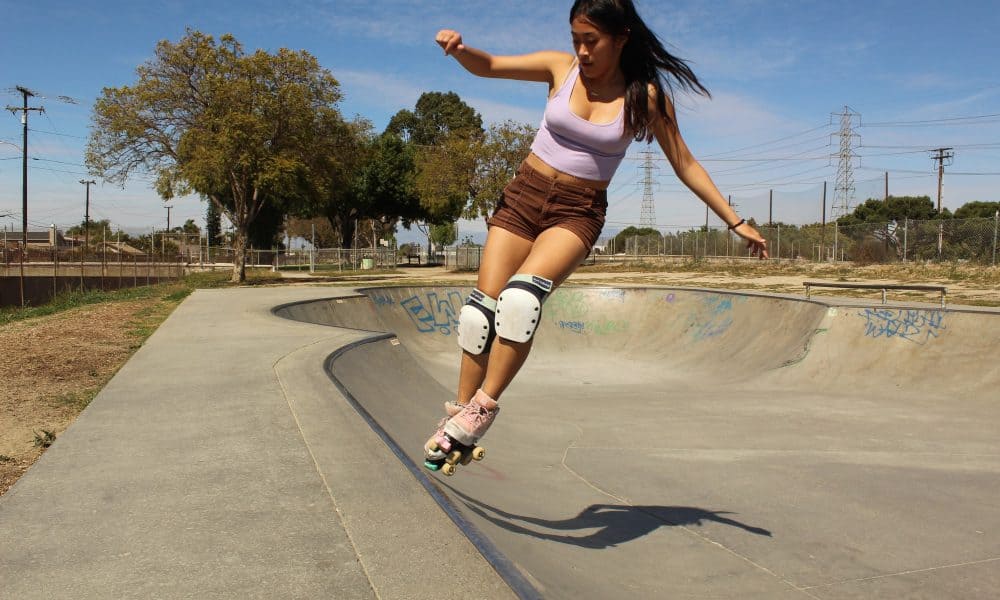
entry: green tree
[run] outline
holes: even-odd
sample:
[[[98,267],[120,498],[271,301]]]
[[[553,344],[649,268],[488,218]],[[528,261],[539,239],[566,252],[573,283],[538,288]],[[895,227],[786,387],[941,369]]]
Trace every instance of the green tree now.
[[[374,219],[387,228],[400,220],[407,229],[412,223],[425,217],[415,186],[415,149],[404,142],[398,134],[387,132],[370,140],[365,153],[365,159],[356,172],[353,180],[351,198],[350,211],[345,217],[352,219]]]
[[[409,143],[419,146],[435,146],[451,134],[467,137],[479,136],[482,131],[482,118],[474,109],[469,106],[454,92],[426,92],[420,96],[413,111],[402,110],[392,117],[386,129],[387,132],[395,133]]]
[[[193,219],[187,219],[183,226],[175,227],[174,226],[173,231],[190,235],[201,235],[201,228],[197,225]]]
[[[221,225],[221,215],[217,203],[207,199],[206,220],[206,235],[208,239],[208,245],[214,245],[220,243],[222,230]]]
[[[965,204],[955,211],[954,216],[957,219],[984,218],[994,218],[998,210],[1000,210],[1000,202],[994,202],[974,201]]]
[[[372,127],[368,120],[359,117],[349,123],[337,118],[326,119],[318,124],[317,144],[314,150],[310,189],[314,197],[303,202],[296,203],[295,216],[306,218],[323,215],[338,236],[337,246],[351,247],[357,220],[363,218],[368,201],[364,195],[359,193],[357,182],[359,172],[371,157]]]
[[[647,254],[657,251],[662,240],[662,236],[657,230],[649,227],[638,228],[634,226],[630,226],[623,230],[614,237],[609,247],[614,249],[614,253]]]
[[[503,123],[491,126],[481,141],[473,147],[474,173],[471,184],[472,195],[463,212],[463,217],[470,219],[482,218],[487,219],[493,212],[506,186],[513,178],[520,164],[530,152],[530,147],[536,133],[536,129],[528,125],[507,121]]]
[[[66,230],[66,235],[84,237],[89,239],[90,244],[95,244],[103,242],[105,237],[105,231],[110,235],[113,228],[108,218],[98,221],[90,220],[89,223],[85,220],[78,225],[71,227]]]
[[[90,170],[107,180],[122,183],[135,171],[147,171],[155,176],[158,193],[166,200],[179,193],[198,192],[215,203],[234,225],[234,281],[245,281],[245,254],[253,224],[267,202],[282,215],[294,203],[316,198],[311,170],[318,136],[325,132],[324,123],[341,118],[335,107],[341,97],[338,81],[307,52],[282,49],[273,54],[260,50],[248,55],[232,35],[223,35],[219,40],[190,29],[177,44],[164,40],[157,45],[154,58],[137,68],[138,81],[132,86],[105,88],[95,104],[86,160]]]
[[[883,223],[895,220],[901,223],[904,219],[919,220],[928,220],[940,218],[950,218],[951,214],[946,209],[939,214],[934,204],[929,196],[906,196],[900,197],[890,196],[886,199],[868,199],[862,204],[857,206],[853,212],[838,219],[839,226],[847,226],[865,223]]]
[[[285,232],[291,238],[300,237],[311,243],[315,234],[316,248],[330,248],[338,246],[340,242],[339,232],[335,231],[326,217],[315,217],[313,218],[292,218],[287,222]]]
[[[442,247],[454,244],[457,238],[457,228],[455,223],[443,223],[445,224],[432,225],[430,233],[430,240],[439,247]]]
[[[399,112],[391,119],[386,131],[398,135],[414,148],[415,188],[424,213],[423,220],[433,225],[457,221],[473,194],[473,179],[475,172],[475,146],[483,135],[481,116],[453,92],[428,92],[421,95],[413,111],[405,110]]]

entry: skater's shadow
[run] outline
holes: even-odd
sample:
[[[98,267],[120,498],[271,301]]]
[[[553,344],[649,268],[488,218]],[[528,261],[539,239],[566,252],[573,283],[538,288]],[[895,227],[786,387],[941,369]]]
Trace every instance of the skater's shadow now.
[[[751,526],[725,516],[732,513],[724,511],[711,511],[694,507],[678,506],[644,506],[613,504],[595,504],[587,507],[574,517],[558,520],[553,520],[514,514],[489,505],[444,484],[474,513],[505,530],[538,538],[587,548],[600,549],[612,547],[634,540],[650,533],[661,527],[698,526],[709,521],[735,527],[756,535],[771,537],[771,532],[765,529]],[[527,527],[519,523],[531,525],[553,531],[568,531],[597,530],[584,535],[573,535],[542,531]]]

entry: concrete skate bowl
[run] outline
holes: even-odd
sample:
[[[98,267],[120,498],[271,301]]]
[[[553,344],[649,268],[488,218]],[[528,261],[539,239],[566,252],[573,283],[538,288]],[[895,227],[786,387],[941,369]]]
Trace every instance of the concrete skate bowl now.
[[[464,467],[452,478],[420,471],[421,447],[442,413],[441,402],[453,397],[460,359],[454,328],[468,288],[400,287],[364,289],[358,297],[313,301],[277,307],[274,313],[293,320],[373,331],[369,339],[333,354],[325,365],[330,377],[358,406],[416,475],[441,496],[523,598],[702,598],[991,597],[1000,584],[1000,413],[998,406],[1000,315],[986,311],[833,303],[797,298],[688,289],[563,287],[547,300],[531,357],[502,399],[502,412],[486,439],[487,460]]]

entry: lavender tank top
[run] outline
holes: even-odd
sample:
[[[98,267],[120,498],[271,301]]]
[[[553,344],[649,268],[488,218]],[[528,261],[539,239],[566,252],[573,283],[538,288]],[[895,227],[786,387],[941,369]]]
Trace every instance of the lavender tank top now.
[[[632,138],[625,134],[623,110],[612,123],[602,124],[592,123],[572,112],[569,102],[579,71],[578,62],[574,64],[562,86],[547,102],[542,121],[531,147],[532,152],[550,166],[567,174],[586,179],[607,181],[612,178],[624,157]]]

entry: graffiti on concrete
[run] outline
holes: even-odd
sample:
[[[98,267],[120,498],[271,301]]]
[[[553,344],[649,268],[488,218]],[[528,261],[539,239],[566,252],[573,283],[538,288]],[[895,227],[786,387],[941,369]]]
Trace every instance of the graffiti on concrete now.
[[[865,336],[875,338],[900,338],[921,345],[925,344],[933,338],[937,338],[946,327],[944,322],[945,312],[936,310],[880,309],[869,308],[857,314],[864,320]]]
[[[379,293],[374,293],[369,296],[373,303],[377,306],[390,306],[395,304],[394,299],[390,296],[385,294]]]
[[[605,299],[621,302],[625,303],[626,290],[618,288],[612,289],[603,289],[599,291],[599,296]]]
[[[597,319],[590,321],[559,321],[555,323],[562,329],[571,333],[604,336],[626,332],[629,327],[629,323],[622,320]]]
[[[600,310],[591,311],[591,304],[585,292],[569,289],[563,289],[549,296],[544,305],[543,316],[563,330],[574,334],[603,336],[626,332],[629,327],[628,321],[598,314]],[[602,299],[624,303],[626,290],[606,289],[597,291],[597,296]],[[617,308],[612,311],[616,315],[621,313],[623,309]]]
[[[543,316],[548,318],[555,322],[583,320],[588,314],[589,310],[587,301],[584,292],[566,289],[557,291],[546,298],[543,310]]]
[[[730,329],[734,322],[732,314],[734,302],[741,303],[746,301],[746,297],[712,294],[701,297],[701,306],[690,316],[691,320],[687,329],[696,341],[701,341],[717,337],[725,333]]]
[[[424,333],[438,332],[443,335],[451,335],[458,325],[458,316],[464,301],[462,295],[457,291],[451,291],[446,293],[428,292],[422,295],[416,295],[401,301],[400,305],[404,308],[419,332]]]

